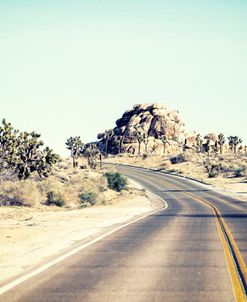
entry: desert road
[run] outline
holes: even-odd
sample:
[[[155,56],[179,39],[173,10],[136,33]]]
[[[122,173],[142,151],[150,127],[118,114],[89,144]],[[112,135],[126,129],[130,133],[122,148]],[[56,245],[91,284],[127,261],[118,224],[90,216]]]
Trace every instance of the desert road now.
[[[7,291],[0,296],[0,301],[9,302],[19,301],[28,302],[40,301],[51,302],[55,301],[102,302],[176,302],[198,302],[202,301],[211,302],[245,301],[246,284],[245,284],[247,256],[247,203],[217,193],[200,184],[185,179],[145,170],[128,167],[116,167],[120,172],[138,182],[144,187],[164,199],[168,206],[149,216],[113,233],[29,279]],[[218,212],[214,213],[212,206],[208,205],[205,201],[216,207]],[[223,234],[226,227],[227,233]],[[228,245],[225,243],[229,239]]]

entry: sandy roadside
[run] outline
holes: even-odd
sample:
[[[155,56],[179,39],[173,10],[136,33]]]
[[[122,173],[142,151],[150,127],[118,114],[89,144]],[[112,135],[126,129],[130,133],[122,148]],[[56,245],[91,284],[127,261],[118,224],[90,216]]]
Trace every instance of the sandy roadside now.
[[[96,206],[87,208],[72,210],[66,210],[55,207],[43,207],[38,209],[23,207],[4,207],[0,208],[0,269],[1,273],[0,278],[0,283],[2,284],[35,265],[68,248],[73,246],[79,241],[100,233],[109,227],[117,224],[126,222],[139,215],[147,212],[153,209],[150,199],[143,194],[126,194],[110,205],[104,206]]]

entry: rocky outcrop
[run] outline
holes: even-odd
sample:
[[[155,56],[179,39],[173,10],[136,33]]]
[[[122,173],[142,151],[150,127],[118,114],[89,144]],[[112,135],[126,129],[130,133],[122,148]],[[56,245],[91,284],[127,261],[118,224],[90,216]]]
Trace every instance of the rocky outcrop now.
[[[184,129],[184,124],[177,110],[169,110],[162,104],[155,103],[153,104],[137,104],[131,110],[127,110],[122,116],[121,118],[116,121],[116,126],[113,130],[113,135],[108,140],[107,147],[109,153],[114,154],[120,152],[126,152],[137,153],[138,147],[138,141],[134,134],[137,130],[148,135],[148,148],[150,152],[152,150],[152,146],[157,145],[156,152],[163,152],[163,145],[159,138],[163,135],[167,136],[169,142],[167,145],[168,149],[177,148],[183,143],[185,138]],[[99,134],[97,138],[101,140],[98,143],[99,149],[106,152],[105,140],[103,134]],[[144,151],[144,142],[141,147]]]
[[[98,139],[97,146],[101,152],[107,154],[128,153],[135,154],[140,153],[177,153],[185,151],[190,149],[199,152],[207,152],[218,149],[218,136],[214,133],[208,133],[207,135],[203,136],[196,132],[185,133],[185,126],[177,110],[171,110],[162,104],[158,103],[150,104],[144,103],[146,104],[137,104],[131,109],[126,111],[116,122],[116,127],[103,133],[98,134]],[[138,137],[141,132],[142,140]]]

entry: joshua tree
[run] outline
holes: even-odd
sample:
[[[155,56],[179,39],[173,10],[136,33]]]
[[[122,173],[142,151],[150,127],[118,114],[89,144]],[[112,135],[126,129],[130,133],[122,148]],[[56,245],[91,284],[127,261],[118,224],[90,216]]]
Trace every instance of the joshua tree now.
[[[158,146],[155,142],[155,144],[151,146],[150,151],[153,155],[154,152],[155,154],[158,148]]]
[[[59,157],[55,154],[53,152],[50,148],[47,147],[41,151],[40,147],[44,145],[43,141],[39,140],[41,135],[35,132],[27,133],[29,132],[24,132],[19,134],[19,143],[17,151],[17,155],[15,167],[15,171],[19,179],[25,179],[29,177],[32,172],[36,171],[41,178],[46,177],[49,175],[52,165],[56,163]]]
[[[11,123],[7,123],[5,119],[2,120],[2,125],[0,128],[0,171],[6,169],[10,168],[14,166],[15,166],[17,153],[17,148],[19,144],[18,132],[20,131],[14,129]]]
[[[147,155],[148,151],[148,147],[147,149],[149,141],[149,137],[147,133],[145,132],[141,135],[143,135],[143,140],[145,147],[145,152]]]
[[[118,147],[118,152],[119,154],[122,153],[122,147],[124,139],[124,135],[119,135],[116,140],[116,143]]]
[[[236,158],[237,149],[237,145],[242,143],[242,139],[241,139],[237,136],[230,136],[228,137],[229,145],[231,150],[234,150],[234,154]]]
[[[166,153],[166,149],[167,143],[169,145],[170,144],[166,135],[162,135],[158,137],[160,138],[159,139],[162,141],[163,145],[163,153],[165,154]]]
[[[200,134],[197,134],[196,139],[196,148],[197,152],[201,152],[202,151],[202,147],[203,139]]]
[[[82,150],[81,154],[87,158],[89,167],[95,169],[97,165],[96,160],[98,156],[100,153],[96,145],[97,144],[87,144],[83,150]]]
[[[48,177],[51,170],[52,166],[53,165],[59,160],[59,156],[58,155],[53,153],[53,150],[48,147],[46,147],[42,152],[40,157],[37,161],[36,159],[36,169],[38,174],[40,178]]]
[[[215,153],[217,153],[219,150],[219,145],[218,141],[215,141],[215,144],[213,148]]]
[[[220,133],[218,136],[218,141],[220,152],[220,154],[222,154],[223,148],[224,143],[225,145],[225,138],[224,134]]]
[[[75,136],[77,137],[72,137],[68,138],[65,144],[66,144],[68,150],[69,149],[71,151],[71,155],[73,162],[73,166],[75,169],[78,165],[78,164],[77,160],[81,153],[83,149],[84,145],[82,141],[81,140],[80,136]]]
[[[105,132],[103,134],[102,138],[104,139],[105,143],[105,153],[107,157],[108,155],[109,143],[114,134],[113,130],[111,129],[107,129],[109,130],[105,130]]]
[[[182,145],[183,152],[184,152],[191,147],[188,146],[188,142],[187,137],[184,141],[184,143]]]
[[[19,131],[15,130],[11,124],[3,120],[2,125],[0,128],[0,144],[1,162],[1,166],[2,170],[12,169],[19,179],[27,179],[33,172],[37,172],[41,178],[48,176],[52,167],[52,165],[56,163],[59,157],[55,154],[48,147],[41,149],[44,144],[40,139],[40,135],[35,132],[28,133],[28,132],[19,133]]]
[[[208,157],[210,157],[210,139],[207,139],[206,143],[204,145],[205,150],[208,154]]]
[[[133,131],[133,136],[137,139],[138,143],[138,155],[142,154],[141,153],[141,143],[142,143],[144,139],[143,134],[144,133],[136,128],[135,129],[134,133]]]

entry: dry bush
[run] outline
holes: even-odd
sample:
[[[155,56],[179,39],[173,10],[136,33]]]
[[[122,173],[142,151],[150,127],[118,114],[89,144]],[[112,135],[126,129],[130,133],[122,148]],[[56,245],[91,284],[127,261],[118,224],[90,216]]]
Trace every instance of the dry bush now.
[[[0,205],[8,205],[27,206],[32,207],[37,206],[40,204],[41,200],[41,194],[38,188],[36,183],[32,180],[26,180],[24,181],[17,181],[13,182],[11,181],[3,182],[0,187]]]
[[[236,177],[246,177],[247,175],[247,165],[243,164],[241,165],[234,165],[232,169],[233,175]]]
[[[63,200],[66,207],[71,207],[78,206],[79,202],[80,202],[79,197],[79,193],[76,188],[72,186],[67,186],[69,187],[63,187],[63,190],[61,192],[61,196]]]
[[[74,169],[70,161],[68,160],[64,160],[58,162],[55,166],[52,173],[48,178],[41,180],[36,177],[23,181],[8,180],[4,178],[0,178],[0,205],[15,205],[36,206],[41,204],[62,206],[69,207],[77,207],[81,205],[80,195],[92,193],[97,203],[103,203],[107,197],[107,180],[103,175],[105,171],[103,169],[99,171],[92,171],[89,169]]]
[[[97,195],[101,192],[107,191],[107,183],[102,174],[95,172],[91,172],[82,170],[68,169],[66,174],[64,171],[59,171],[54,175],[45,180],[39,184],[40,191],[42,192],[43,202],[45,204],[47,204],[47,197],[52,191],[52,197],[55,202],[54,203],[55,205],[56,199],[60,205],[62,202],[65,207],[75,207],[81,205],[80,196],[82,194],[86,194],[90,192],[94,193]]]
[[[183,153],[184,155],[184,161],[187,162],[191,162],[195,157],[195,153],[194,152],[190,152],[188,151]]]
[[[64,184],[65,183],[62,183],[60,179],[53,176],[50,177],[39,184],[39,188],[42,193],[42,195],[43,203],[49,205],[53,203],[48,201],[50,195],[54,201],[53,205],[54,204],[56,204],[56,199],[62,205],[69,207],[75,206],[79,204],[78,191],[73,185],[69,184],[69,181]]]
[[[217,177],[220,173],[221,169],[221,165],[217,160],[213,159],[207,159],[204,163],[205,168],[208,174],[208,177],[211,178]]]
[[[224,173],[226,173],[226,177],[230,171],[231,171],[229,163],[226,161],[222,161],[220,164],[221,168],[221,172]]]

